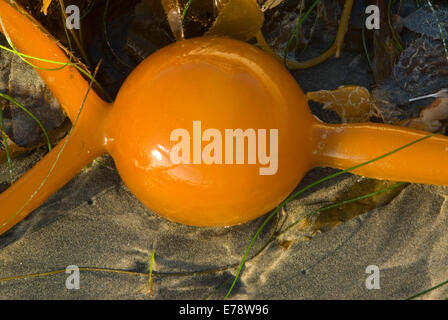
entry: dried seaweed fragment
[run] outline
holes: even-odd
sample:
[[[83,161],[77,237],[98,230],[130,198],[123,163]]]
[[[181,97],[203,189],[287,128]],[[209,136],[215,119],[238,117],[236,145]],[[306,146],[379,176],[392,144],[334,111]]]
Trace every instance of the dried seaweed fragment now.
[[[430,105],[422,109],[418,117],[401,121],[399,125],[406,127],[422,130],[430,132],[435,132],[439,131],[442,127],[442,121],[448,119],[448,98],[439,98],[434,100]]]
[[[323,90],[315,92],[307,92],[307,98],[314,101],[324,104],[324,109],[334,110],[340,117],[343,122],[362,122],[367,121],[372,117],[379,117],[380,113],[370,93],[366,88],[358,86],[342,86],[333,91]]]
[[[316,216],[307,218],[302,225],[302,230],[310,230],[313,234],[320,231],[323,232],[327,232],[341,223],[347,221],[372,210],[386,205],[392,201],[406,186],[408,184],[404,184],[387,192],[382,193],[375,196],[347,204],[339,206],[323,212]],[[331,203],[339,203],[354,198],[385,189],[386,188],[394,186],[396,182],[371,179],[364,179],[359,182],[357,182],[350,186],[348,190],[344,192],[335,198]]]
[[[182,19],[182,11],[180,7],[179,0],[162,0],[162,4],[164,8],[166,15],[167,19],[173,34],[177,41],[184,39],[184,31]]]
[[[272,9],[276,7],[285,1],[283,0],[267,0],[263,2],[261,7],[263,12],[267,10]]]
[[[215,21],[206,34],[207,35],[221,35],[230,36],[236,39],[245,41],[251,39],[260,31],[264,21],[264,15],[260,8],[255,0],[229,0],[220,6],[218,15]]]
[[[52,1],[53,0],[43,0],[42,9],[41,7],[41,12],[43,12],[46,16],[47,14],[48,7],[50,6],[50,5]]]
[[[12,140],[7,137],[6,142],[9,145],[7,146],[9,149],[10,155],[12,158],[23,153],[27,151],[27,149],[19,146],[15,144]],[[6,160],[7,160],[6,147],[3,141],[0,141],[0,163]]]

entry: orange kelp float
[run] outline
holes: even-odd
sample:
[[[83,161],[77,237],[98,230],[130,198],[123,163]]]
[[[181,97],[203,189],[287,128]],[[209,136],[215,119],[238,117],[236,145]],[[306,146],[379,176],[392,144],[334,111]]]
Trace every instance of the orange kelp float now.
[[[93,91],[89,93],[78,123],[61,154],[62,142],[42,159],[38,164],[0,196],[0,233],[6,231],[40,205],[93,159],[105,153],[111,154],[126,185],[146,206],[170,220],[196,226],[227,226],[245,222],[258,217],[272,209],[288,196],[308,170],[316,166],[328,166],[345,169],[379,156],[424,136],[425,132],[372,123],[341,125],[331,125],[320,122],[311,114],[304,95],[294,79],[282,65],[257,48],[244,42],[223,38],[197,38],[176,43],[161,49],[141,63],[126,80],[113,104],[104,103]],[[397,153],[355,170],[357,174],[377,178],[443,185],[448,184],[448,137],[434,136]],[[0,14],[4,27],[14,44],[21,52],[37,57],[64,62],[69,60],[37,23],[12,1],[0,0]],[[37,70],[74,122],[89,85],[72,66],[56,71]],[[54,68],[54,64],[33,60],[39,67]],[[231,134],[245,138],[239,140]]]

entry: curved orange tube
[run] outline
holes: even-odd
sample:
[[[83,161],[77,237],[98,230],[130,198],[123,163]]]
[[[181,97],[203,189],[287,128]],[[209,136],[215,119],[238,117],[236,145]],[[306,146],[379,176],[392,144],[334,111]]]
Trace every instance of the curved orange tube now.
[[[79,118],[78,123],[63,151],[64,140],[32,169],[8,189],[0,195],[0,234],[6,231],[29,214],[33,210],[40,206],[45,200],[64,185],[86,165],[105,152],[105,138],[104,123],[109,107],[92,89],[86,97],[89,85],[73,66],[68,66],[56,71],[49,71],[41,69],[36,69],[60,103],[72,122],[74,122],[82,105],[83,100],[86,99],[85,105]],[[56,41],[24,10],[13,1],[0,0],[0,19],[8,35],[19,52],[36,57],[68,64],[69,59],[57,45]],[[49,69],[55,69],[61,67],[61,65],[30,59],[32,63],[40,68]]]
[[[343,125],[323,124],[310,113],[305,96],[292,76],[273,58],[247,43],[224,38],[196,38],[173,44],[158,51],[136,68],[124,83],[113,105],[106,104],[93,91],[89,94],[79,121],[62,152],[60,144],[22,178],[0,196],[0,235],[37,207],[95,157],[105,152],[110,153],[124,182],[145,205],[170,220],[197,226],[227,226],[245,222],[260,216],[276,206],[289,195],[307,171],[316,166],[328,166],[345,169],[382,155],[419,138],[426,136],[425,132],[372,123]],[[434,136],[399,152],[358,169],[355,173],[369,177],[444,185],[448,185],[448,137]],[[38,25],[11,1],[0,0],[0,15],[6,30],[18,49],[27,54],[59,61],[68,61],[54,41],[44,34]],[[68,67],[58,71],[38,71],[47,83],[71,118],[75,118],[88,87],[87,82],[75,71]],[[232,136],[237,128],[248,136],[243,141],[243,158],[238,157],[237,139]],[[173,152],[184,161],[173,160]],[[38,66],[53,67],[40,62]]]

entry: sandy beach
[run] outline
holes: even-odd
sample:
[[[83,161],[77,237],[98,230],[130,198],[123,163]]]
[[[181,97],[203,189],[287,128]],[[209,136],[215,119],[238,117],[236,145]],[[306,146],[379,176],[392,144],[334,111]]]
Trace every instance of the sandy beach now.
[[[1,265],[0,278],[59,270],[63,270],[70,265],[85,267],[134,271],[140,274],[129,275],[100,271],[81,271],[80,290],[67,290],[65,284],[68,274],[63,273],[50,276],[0,282],[0,297],[6,299],[201,299],[213,294],[212,299],[221,299],[225,294],[230,282],[218,288],[224,281],[231,281],[236,271],[235,267],[226,270],[208,273],[200,272],[238,264],[251,237],[264,218],[243,225],[227,228],[195,228],[169,222],[144,208],[130,193],[113,170],[96,165],[80,174],[39,209],[0,239]],[[273,242],[258,256],[247,262],[240,281],[233,291],[232,299],[404,299],[445,280],[447,255],[447,215],[446,200],[448,188],[410,184],[390,204],[343,223],[325,233],[319,233],[308,239],[303,232],[292,229]],[[290,203],[282,216],[285,225],[322,206],[360,177],[347,174]],[[366,290],[366,267],[375,264],[380,268],[380,290]],[[149,261],[153,248],[155,252],[152,298],[145,289],[148,279]],[[316,169],[309,173],[302,182],[303,186],[333,171],[329,169]],[[257,252],[269,237],[275,226],[273,222],[256,242],[251,253]],[[444,299],[448,293],[446,287],[423,296],[427,299]],[[280,245],[285,241],[291,241],[290,247],[286,249]]]

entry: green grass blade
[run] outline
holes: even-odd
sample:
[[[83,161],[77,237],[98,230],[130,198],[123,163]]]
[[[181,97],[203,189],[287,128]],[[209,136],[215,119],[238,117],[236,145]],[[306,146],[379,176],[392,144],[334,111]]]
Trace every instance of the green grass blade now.
[[[152,250],[152,252],[149,267],[149,272],[148,283],[150,295],[153,296],[153,275],[152,277],[153,271],[153,267],[155,255],[155,249]]]
[[[112,47],[111,43],[110,42],[107,30],[107,16],[109,5],[110,0],[106,0],[103,17],[103,31],[106,43],[109,49],[116,60],[123,65],[132,70],[132,66],[130,65],[121,58],[118,55]]]
[[[191,4],[193,0],[188,0],[188,1],[185,6],[182,13],[181,20],[183,21],[186,16],[186,15]]]
[[[365,54],[368,64],[370,69],[373,70],[373,65],[367,48],[366,37],[366,26],[365,28],[366,17],[365,10],[363,14],[362,33],[362,41]]]
[[[70,64],[72,56],[70,54],[70,58],[69,62],[63,64],[61,67],[53,69],[48,69],[39,67],[33,64],[25,59],[24,58],[15,47],[11,39],[10,38],[8,33],[5,28],[0,14],[0,27],[2,28],[2,32],[4,36],[11,48],[9,51],[13,53],[18,56],[23,61],[34,68],[47,71],[55,71],[60,70],[64,68],[68,65]],[[1,48],[5,48],[4,46],[0,46]]]
[[[408,298],[405,300],[412,300],[423,295],[439,288],[447,284],[448,284],[448,280],[442,282],[431,288],[425,290],[416,294],[415,295]]]
[[[9,170],[10,180],[11,186],[14,181],[13,170],[11,155],[7,139],[7,134],[6,136],[5,130],[3,114],[2,108],[0,106],[0,130],[2,138],[2,141],[4,146]]]
[[[287,43],[286,47],[284,51],[284,63],[286,67],[287,65],[287,55],[291,45],[292,41],[294,37],[297,33],[299,29],[305,20],[308,16],[314,9],[320,1],[321,0],[315,0],[313,3],[303,16],[301,17],[300,18],[296,26],[290,36]]]
[[[441,37],[445,52],[445,55],[448,62],[448,48],[446,36],[437,14],[430,0],[427,0],[427,2],[430,8],[437,23]]]
[[[387,14],[387,20],[389,29],[392,36],[392,38],[396,47],[401,51],[405,50],[404,49],[401,43],[396,34],[395,30],[392,25],[391,20],[391,9],[393,1],[394,0],[390,0],[388,1]]]
[[[16,100],[10,96],[2,93],[0,93],[0,97],[4,98],[18,107],[31,117],[34,121],[38,124],[46,138],[49,151],[51,151],[52,147],[50,138],[49,137],[48,133],[41,121],[28,109],[21,104]]]

